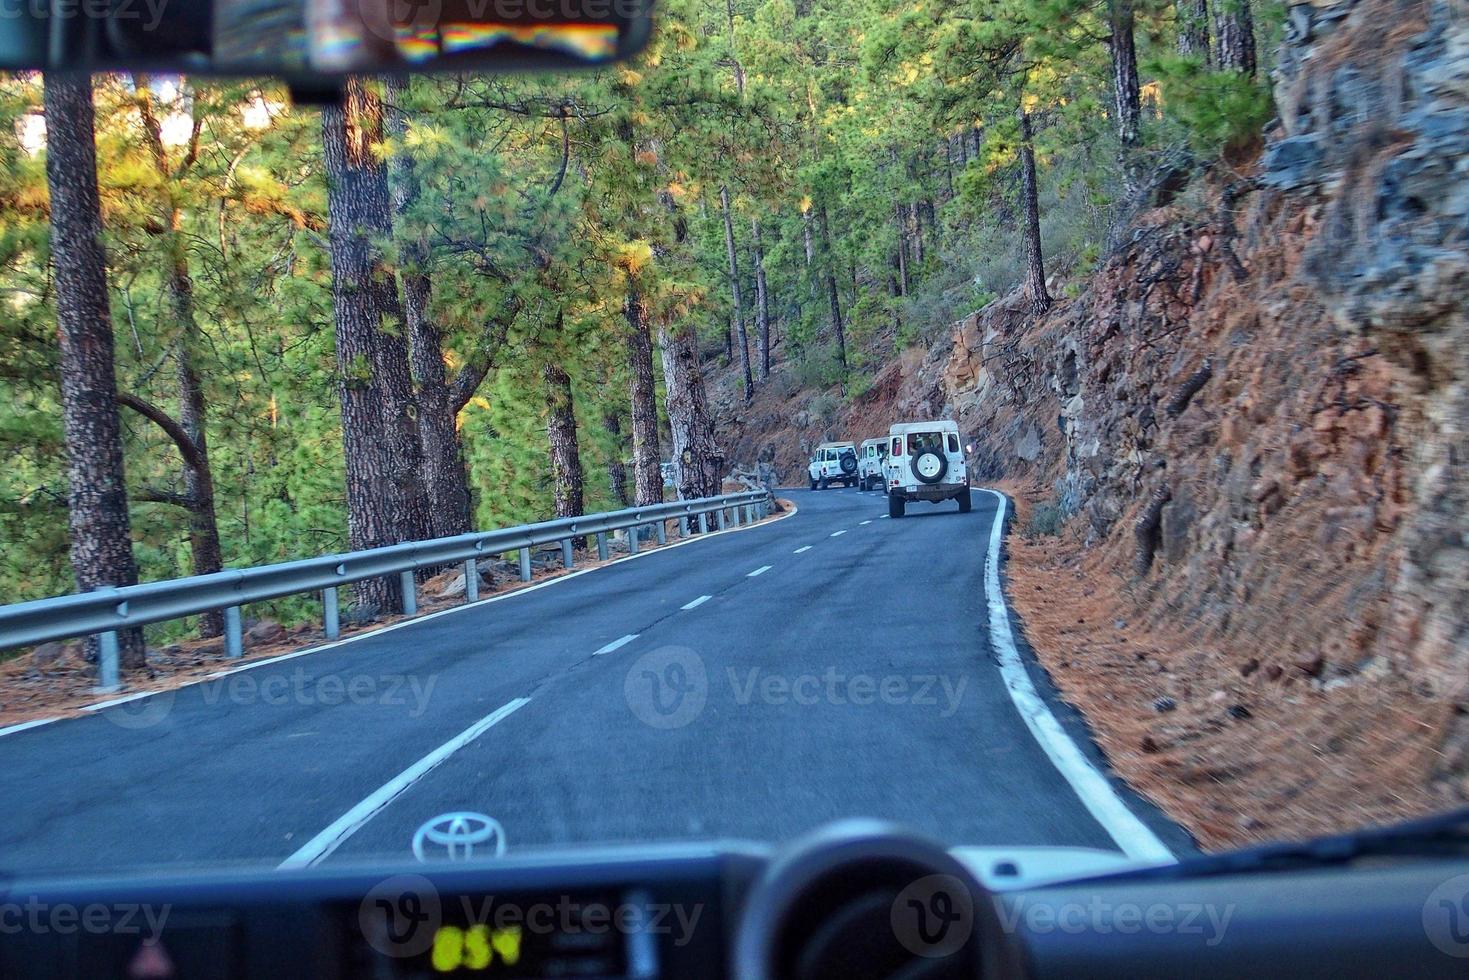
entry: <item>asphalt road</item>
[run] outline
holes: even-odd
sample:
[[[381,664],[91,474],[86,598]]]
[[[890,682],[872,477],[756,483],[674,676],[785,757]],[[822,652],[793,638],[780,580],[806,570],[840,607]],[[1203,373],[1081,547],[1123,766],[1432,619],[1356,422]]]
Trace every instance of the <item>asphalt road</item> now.
[[[642,556],[550,585],[75,719],[0,737],[0,871],[113,870],[178,863],[349,860],[380,854],[405,859],[414,830],[434,815],[461,809],[491,814],[502,823],[511,846],[732,837],[780,841],[829,820],[856,815],[891,819],[956,844],[1115,846],[1021,721],[995,663],[987,627],[984,556],[996,510],[993,496],[976,491],[974,512],[959,516],[954,505],[914,505],[904,520],[889,520],[881,493],[786,491],[800,506],[796,516]],[[1180,832],[1122,789],[1128,807],[1172,844]],[[1054,707],[1087,755],[1096,756],[1076,718]],[[1030,674],[1047,698],[1044,676]]]

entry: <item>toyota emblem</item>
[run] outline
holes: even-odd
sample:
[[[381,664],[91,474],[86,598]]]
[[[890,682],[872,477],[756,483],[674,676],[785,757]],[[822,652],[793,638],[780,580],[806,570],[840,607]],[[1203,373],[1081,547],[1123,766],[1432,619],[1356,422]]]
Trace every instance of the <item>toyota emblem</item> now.
[[[467,861],[477,856],[502,856],[506,848],[506,833],[498,821],[486,815],[472,812],[452,812],[435,817],[425,823],[415,832],[412,842],[412,852],[418,861],[428,863],[432,857],[442,857],[452,861]]]

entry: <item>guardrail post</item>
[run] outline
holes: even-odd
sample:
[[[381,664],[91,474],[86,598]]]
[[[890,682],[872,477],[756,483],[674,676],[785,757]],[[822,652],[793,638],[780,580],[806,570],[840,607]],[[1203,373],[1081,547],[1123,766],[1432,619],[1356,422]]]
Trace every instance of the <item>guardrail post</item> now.
[[[227,658],[236,659],[243,657],[243,640],[241,620],[241,611],[239,606],[231,606],[224,609],[225,627],[225,650]]]
[[[639,547],[639,527],[635,525],[627,529],[629,545],[629,554],[637,554]]]
[[[417,611],[416,586],[413,570],[399,572],[403,612],[407,616],[415,616]]]
[[[726,530],[727,524],[727,516],[725,508],[721,507],[716,511],[717,519],[717,527],[720,532]]]
[[[570,571],[574,566],[573,541],[570,537],[562,541],[562,553],[564,568]]]
[[[598,556],[599,560],[604,561],[608,560],[609,556],[607,536],[606,532],[599,532],[596,537],[597,541]]]
[[[656,523],[656,535],[659,546],[667,544],[667,529],[665,520],[661,519]]]
[[[467,603],[477,602],[479,598],[479,579],[476,559],[468,559],[465,564],[465,594]]]
[[[531,557],[529,548],[524,547],[519,549],[520,578],[522,582],[530,582],[532,578],[532,574]]]
[[[338,597],[338,590],[335,586],[323,588],[322,593],[325,637],[329,640],[336,641],[340,635]]]
[[[743,522],[742,506],[736,505],[731,508],[734,527],[740,527]]]
[[[119,667],[119,638],[115,631],[101,633],[98,638],[99,648],[98,653],[99,683],[94,693],[112,693],[120,690]]]
[[[708,534],[708,519],[707,512],[702,512],[698,515],[699,533],[702,534]]]

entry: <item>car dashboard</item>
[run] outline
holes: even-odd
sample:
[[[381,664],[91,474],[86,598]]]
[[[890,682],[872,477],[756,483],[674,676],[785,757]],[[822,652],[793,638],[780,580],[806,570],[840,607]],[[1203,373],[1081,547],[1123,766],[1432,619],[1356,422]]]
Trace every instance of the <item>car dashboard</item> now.
[[[0,978],[291,978],[564,977],[653,978],[885,978],[1012,977],[1465,976],[1469,967],[1469,870],[1461,858],[1188,877],[1106,873],[1121,860],[1101,852],[1030,849],[953,849],[882,825],[848,822],[779,849],[737,842],[514,853],[490,861],[329,866],[289,872],[215,870],[87,880],[0,881]]]

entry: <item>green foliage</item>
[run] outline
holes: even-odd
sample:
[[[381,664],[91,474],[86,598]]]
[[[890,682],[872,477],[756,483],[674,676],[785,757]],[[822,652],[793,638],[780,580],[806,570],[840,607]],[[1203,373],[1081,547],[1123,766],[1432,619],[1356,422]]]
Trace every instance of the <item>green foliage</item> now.
[[[1172,128],[1177,128],[1198,155],[1211,156],[1239,149],[1255,141],[1274,110],[1269,87],[1264,81],[1235,72],[1208,71],[1196,59],[1173,55],[1156,58],[1149,64],[1159,79]]]
[[[458,417],[477,523],[488,526],[545,518],[552,508],[542,365],[553,360],[571,373],[589,509],[612,505],[607,462],[629,456],[626,299],[635,292],[658,332],[693,329],[706,356],[721,362],[734,305],[719,189],[728,187],[745,321],[755,344],[755,228],[759,234],[779,354],[775,383],[814,392],[807,408],[829,426],[903,347],[933,342],[957,319],[1015,288],[1023,272],[1017,108],[1033,121],[1043,245],[1051,272],[1083,277],[1101,261],[1123,183],[1111,113],[1106,7],[1069,0],[733,0],[729,5],[668,0],[646,52],[627,66],[562,76],[418,77],[396,97],[407,124],[378,151],[412,158],[421,190],[380,248],[395,272],[428,274],[449,377],[488,360],[488,373]],[[287,106],[280,88],[248,81],[159,81],[142,94],[128,78],[98,79],[98,151],[120,388],[176,412],[175,352],[186,343],[203,381],[225,564],[250,566],[347,547],[338,387],[371,378],[369,363],[336,364],[320,114]],[[40,78],[0,78],[0,446],[0,588],[10,600],[67,592],[66,481],[56,364],[43,148],[35,140]],[[1142,155],[1186,142],[1207,154],[1249,141],[1270,109],[1264,85],[1178,59],[1170,4],[1137,7],[1146,101]],[[177,505],[143,501],[180,485],[182,458],[166,434],[134,412],[122,413],[137,553],[145,580],[188,573],[190,557],[186,516]],[[196,331],[182,326],[167,302],[167,272],[176,261],[191,273]],[[162,168],[144,147],[140,93],[163,122],[168,159]],[[269,606],[268,614],[294,619],[318,612],[303,598]],[[834,288],[845,331],[846,361],[840,360],[828,290]],[[1279,32],[1280,16],[1262,10],[1262,32]],[[606,431],[608,415],[623,419],[620,437]]]

